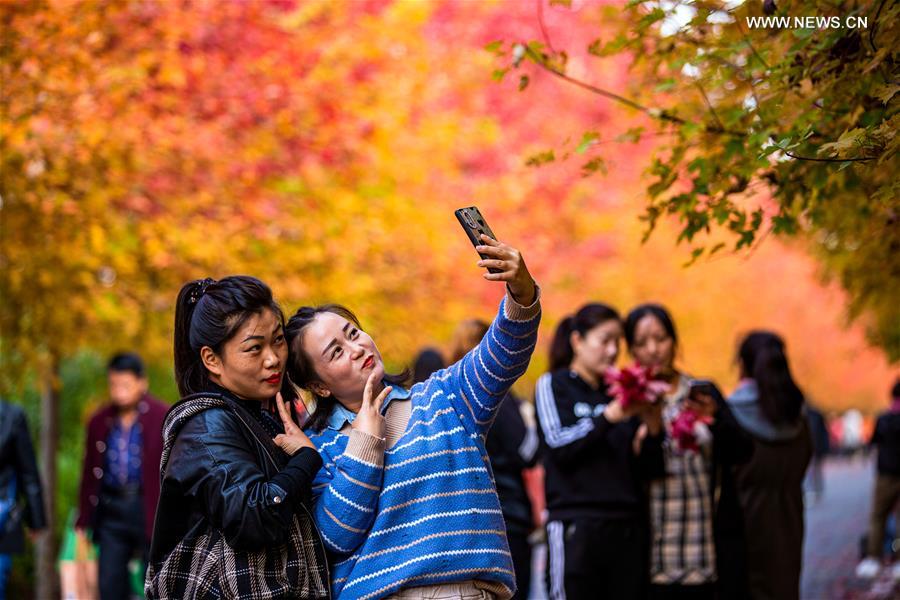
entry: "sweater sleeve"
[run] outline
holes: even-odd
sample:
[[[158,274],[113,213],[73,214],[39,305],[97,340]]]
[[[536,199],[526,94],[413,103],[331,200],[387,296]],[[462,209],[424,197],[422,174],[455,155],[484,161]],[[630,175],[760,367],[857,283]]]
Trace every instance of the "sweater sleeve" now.
[[[526,307],[519,304],[507,293],[493,322],[479,344],[448,370],[457,384],[450,397],[464,425],[471,432],[482,434],[489,428],[502,401],[512,385],[526,370],[535,347],[540,316],[540,291],[538,287],[534,302]]]
[[[326,447],[335,440],[329,436],[312,436],[313,441],[325,457],[326,463],[319,471],[313,483],[314,518],[327,548],[332,554],[345,555],[352,553],[364,542],[375,517],[375,509],[382,486],[385,440],[352,429],[344,452],[331,460]]]
[[[577,418],[570,403],[557,398],[554,392],[552,382],[552,373],[546,373],[539,378],[535,393],[535,403],[541,438],[544,446],[544,452],[548,453],[557,464],[564,465],[577,461],[583,453],[604,440],[611,427],[610,423],[603,414],[593,417],[585,417]]]

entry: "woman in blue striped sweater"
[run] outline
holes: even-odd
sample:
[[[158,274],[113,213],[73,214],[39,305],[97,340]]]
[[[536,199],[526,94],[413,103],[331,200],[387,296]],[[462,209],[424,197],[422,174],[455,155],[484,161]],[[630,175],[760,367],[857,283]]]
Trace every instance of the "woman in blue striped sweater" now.
[[[538,291],[518,250],[483,235],[479,266],[498,270],[484,275],[485,279],[504,282],[508,291],[484,340],[461,360],[408,390],[393,384],[398,380],[385,375],[382,359],[375,344],[349,310],[336,305],[300,308],[285,327],[290,349],[288,373],[293,383],[316,395],[316,412],[307,431],[325,463],[313,483],[314,514],[333,564],[332,589],[336,598],[511,598],[516,587],[502,514],[483,440],[507,391],[526,369],[535,346],[540,315]]]

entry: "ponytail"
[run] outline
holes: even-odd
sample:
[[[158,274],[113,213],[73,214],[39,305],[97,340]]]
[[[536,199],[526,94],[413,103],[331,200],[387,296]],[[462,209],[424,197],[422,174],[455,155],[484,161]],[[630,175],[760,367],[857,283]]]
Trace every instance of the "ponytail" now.
[[[574,355],[570,339],[573,330],[574,316],[566,316],[558,325],[551,343],[549,353],[549,370],[554,371],[563,368],[567,368],[571,363]]]

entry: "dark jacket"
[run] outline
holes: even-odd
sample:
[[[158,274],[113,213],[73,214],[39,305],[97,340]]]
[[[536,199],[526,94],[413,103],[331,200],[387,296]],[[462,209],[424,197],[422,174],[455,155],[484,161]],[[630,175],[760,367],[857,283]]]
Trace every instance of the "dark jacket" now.
[[[79,496],[79,507],[76,528],[96,528],[97,510],[101,488],[105,454],[107,450],[106,443],[116,417],[116,407],[109,405],[100,409],[93,415],[88,424]],[[145,529],[148,541],[151,535],[155,512],[159,496],[159,467],[162,450],[162,425],[169,406],[149,394],[145,394],[138,404],[139,415],[136,423],[142,427],[143,443],[141,458],[141,487],[144,507]]]
[[[18,553],[24,551],[24,542],[22,518],[31,530],[44,529],[46,523],[40,478],[24,412],[20,407],[0,400],[0,497],[7,498],[11,495],[11,486],[15,486],[16,502],[10,512],[5,526],[0,532],[0,554]]]
[[[716,553],[719,598],[736,599],[748,598],[745,546],[745,528],[733,470],[734,466],[746,463],[753,456],[753,444],[751,439],[742,431],[720,391],[716,387],[714,396],[718,409],[711,431],[713,435],[712,485],[714,517],[713,528]]]
[[[527,535],[533,528],[531,503],[526,491],[521,471],[536,464],[538,440],[535,430],[526,426],[520,410],[520,400],[510,392],[500,406],[486,440],[486,449],[490,459],[501,507],[508,531]]]
[[[247,422],[260,421],[259,403],[241,402],[226,394],[205,393],[189,397],[174,406],[172,410],[195,397],[223,396],[230,406],[205,409],[169,432],[170,422],[166,421],[167,435],[174,438],[165,471],[161,473],[162,484],[150,552],[150,565],[158,568],[179,541],[201,535],[210,527],[220,531],[230,546],[240,551],[253,551],[276,547],[286,540],[295,515],[301,512],[309,519],[310,483],[323,462],[314,449],[305,448],[290,457],[277,448],[260,425],[255,432],[248,430]],[[307,568],[326,570],[326,557],[320,537],[305,542],[314,554],[314,561],[307,555]],[[323,595],[328,595],[327,584],[322,589]]]
[[[900,411],[894,410],[883,414],[878,417],[872,438],[871,444],[878,447],[877,469],[878,474],[900,477]]]
[[[802,415],[793,423],[774,425],[765,419],[759,407],[756,387],[753,382],[744,382],[728,400],[739,426],[753,439],[754,451],[750,460],[734,469],[738,494],[745,524],[747,574],[750,596],[755,600],[787,600],[799,598],[804,528],[803,483],[805,472],[813,453],[813,443],[806,415]]]
[[[541,457],[545,471],[545,488],[549,521],[589,517],[643,517],[646,513],[646,498],[644,481],[663,472],[662,435],[646,437],[639,457],[634,455],[632,442],[641,421],[635,417],[621,423],[611,424],[602,413],[611,400],[604,387],[594,390],[576,374],[565,368],[539,377],[535,394],[541,444]]]

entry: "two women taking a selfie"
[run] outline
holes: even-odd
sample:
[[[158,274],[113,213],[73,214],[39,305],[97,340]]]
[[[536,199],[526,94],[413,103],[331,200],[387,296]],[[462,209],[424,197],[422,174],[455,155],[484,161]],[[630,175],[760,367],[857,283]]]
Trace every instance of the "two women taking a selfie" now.
[[[148,598],[226,597],[255,598],[511,598],[515,589],[515,576],[485,445],[485,435],[510,387],[526,370],[536,343],[540,313],[539,292],[518,250],[484,235],[478,247],[485,279],[506,284],[506,294],[483,341],[459,361],[405,390],[400,384],[403,379],[386,373],[377,346],[351,311],[336,304],[301,308],[286,322],[267,285],[249,276],[197,281],[183,286],[176,310],[176,374],[183,399],[170,410],[165,426],[161,492],[146,583]],[[305,434],[278,393],[287,374],[292,384],[315,395],[316,408]],[[277,419],[265,408],[277,406]]]

